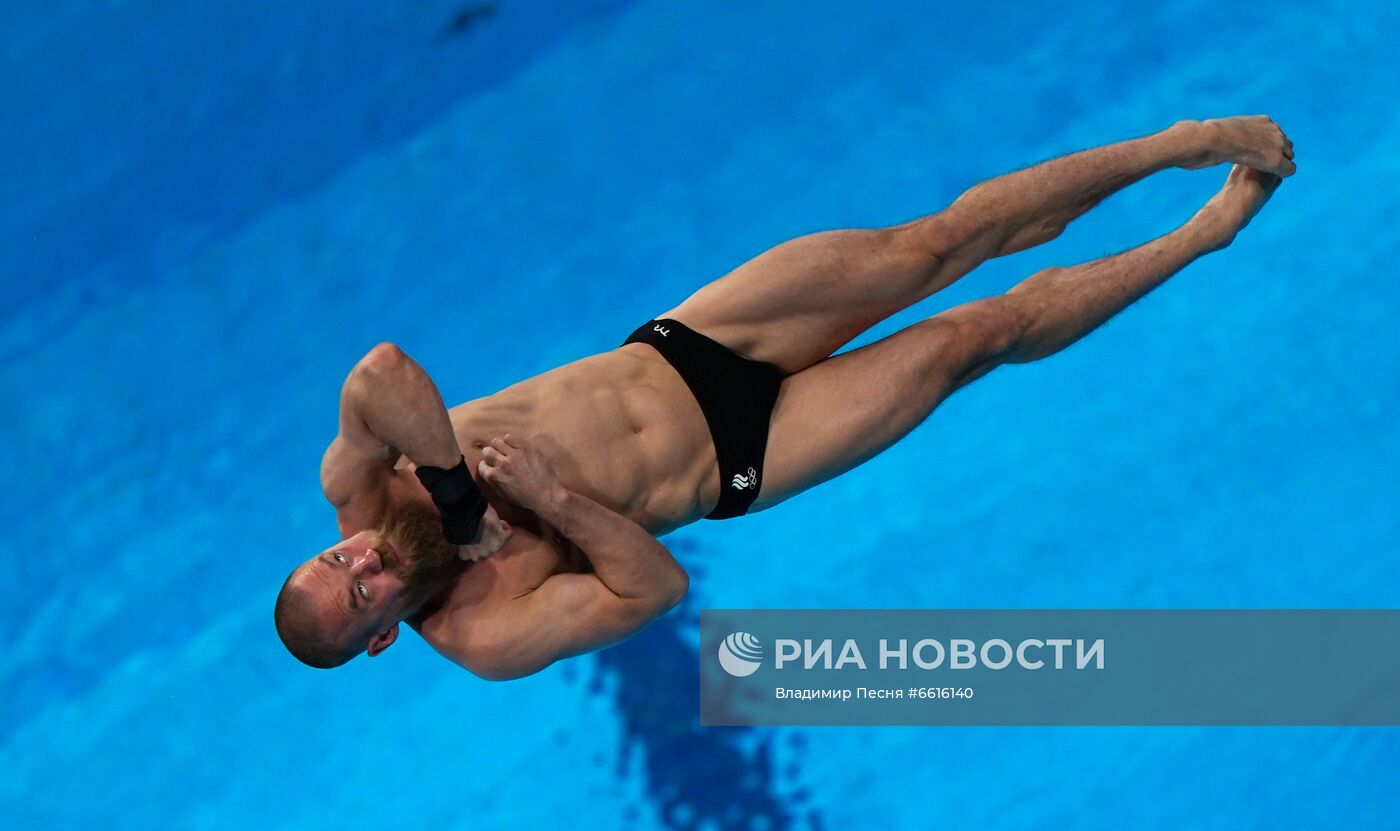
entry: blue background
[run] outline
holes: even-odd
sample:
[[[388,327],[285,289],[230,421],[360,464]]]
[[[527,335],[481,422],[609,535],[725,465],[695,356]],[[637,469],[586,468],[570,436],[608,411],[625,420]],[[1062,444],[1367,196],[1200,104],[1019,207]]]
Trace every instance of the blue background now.
[[[702,607],[1393,607],[1400,603],[1397,504],[1400,300],[1393,263],[1400,210],[1399,7],[1392,3],[947,4],[504,0],[488,15],[448,2],[238,4],[25,0],[6,4],[0,29],[0,369],[5,485],[0,811],[8,828],[467,828],[1392,827],[1400,810],[1400,732],[1389,729],[699,729],[696,719],[695,612]],[[282,650],[271,625],[272,598],[290,566],[336,538],[316,477],[344,373],[374,342],[394,340],[420,359],[453,404],[614,344],[637,324],[764,248],[805,231],[896,223],[938,209],[975,181],[1063,152],[1152,131],[1181,118],[1269,112],[1295,139],[1300,169],[1232,248],[1203,260],[1081,344],[1041,364],[1001,370],[954,398],[899,447],[854,473],[753,518],[688,527],[667,539],[694,577],[686,605],[624,645],[510,684],[483,683],[434,656],[418,638],[332,674],[302,669]],[[1182,222],[1224,179],[1222,169],[1161,174],[1103,205],[1051,245],[990,264],[877,334],[1034,273],[1129,247]]]

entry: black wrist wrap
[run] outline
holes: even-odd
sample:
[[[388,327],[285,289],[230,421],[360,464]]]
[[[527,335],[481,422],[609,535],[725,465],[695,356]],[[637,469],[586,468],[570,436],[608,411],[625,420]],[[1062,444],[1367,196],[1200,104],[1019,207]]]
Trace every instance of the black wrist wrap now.
[[[456,466],[448,469],[430,466],[418,466],[415,472],[420,481],[428,491],[440,512],[445,539],[454,544],[463,545],[472,543],[475,539],[479,524],[488,504],[470,474],[465,457]]]

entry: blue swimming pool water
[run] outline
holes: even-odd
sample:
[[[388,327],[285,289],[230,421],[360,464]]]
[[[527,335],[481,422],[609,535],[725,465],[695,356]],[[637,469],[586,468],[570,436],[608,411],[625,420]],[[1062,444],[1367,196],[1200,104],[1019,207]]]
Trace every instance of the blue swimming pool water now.
[[[833,3],[502,0],[494,6],[448,2],[201,4],[11,2],[0,35],[0,343],[6,487],[0,803],[5,828],[854,828],[1393,827],[1400,812],[1400,732],[1389,729],[702,729],[696,724],[693,616],[700,607],[1395,607],[1400,600],[1396,252],[1400,131],[1395,4],[1334,2],[1277,6],[1180,0],[1130,12],[1124,4]],[[422,361],[454,404],[615,343],[635,325],[766,246],[808,230],[898,222],[938,208],[976,180],[1053,155],[1156,129],[1182,117],[1270,112],[1296,140],[1300,170],[1231,250],[1205,259],[1085,342],[1048,362],[1000,371],[952,400],[899,448],[850,475],[752,519],[687,527],[667,540],[695,577],[686,606],[626,644],[508,685],[482,683],[437,658],[417,639],[333,674],[302,670],[283,651],[271,627],[271,600],[290,566],[335,537],[316,477],[344,372],[374,342],[395,340]],[[1034,272],[1130,246],[1181,222],[1224,177],[1219,171],[1160,175],[1102,206],[1052,245],[987,266],[942,296],[883,325],[876,335]]]

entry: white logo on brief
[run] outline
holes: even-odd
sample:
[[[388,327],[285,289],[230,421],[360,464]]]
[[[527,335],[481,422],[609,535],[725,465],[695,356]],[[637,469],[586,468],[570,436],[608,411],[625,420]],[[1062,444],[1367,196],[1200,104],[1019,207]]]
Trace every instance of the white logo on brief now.
[[[733,677],[744,677],[750,675],[758,669],[763,656],[762,646],[757,637],[747,632],[734,632],[723,640],[719,648],[718,657],[722,668]]]
[[[753,467],[749,467],[747,475],[739,474],[735,474],[731,480],[731,486],[735,489],[742,490],[757,486],[758,480],[758,475],[756,471]]]
[[[665,328],[659,324],[658,324],[653,327],[655,331],[660,333],[664,337],[669,336],[669,330]]]

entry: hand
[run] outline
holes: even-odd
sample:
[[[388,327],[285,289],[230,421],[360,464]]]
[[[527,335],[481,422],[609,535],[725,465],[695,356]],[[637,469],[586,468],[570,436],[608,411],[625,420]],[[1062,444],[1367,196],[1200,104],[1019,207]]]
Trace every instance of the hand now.
[[[457,546],[459,560],[471,562],[483,560],[502,548],[513,532],[510,525],[500,518],[493,507],[488,506],[478,527],[476,540],[470,544]]]
[[[547,459],[522,440],[508,433],[502,438],[492,439],[482,450],[482,459],[478,465],[479,477],[508,499],[526,509],[540,513],[558,501],[560,487],[555,472]]]

